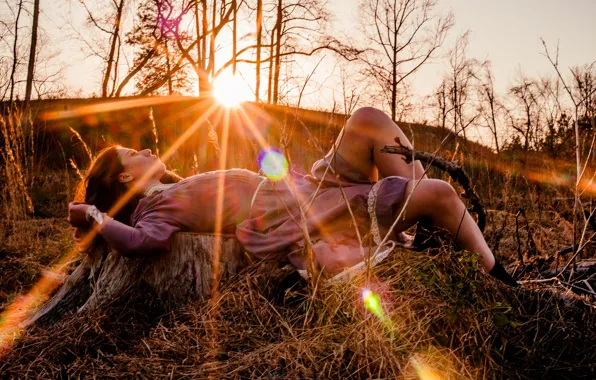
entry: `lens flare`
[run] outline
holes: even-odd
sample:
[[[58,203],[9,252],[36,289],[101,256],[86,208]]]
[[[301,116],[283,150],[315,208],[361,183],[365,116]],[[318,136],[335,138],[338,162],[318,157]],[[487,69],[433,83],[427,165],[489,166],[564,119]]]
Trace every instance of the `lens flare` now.
[[[259,167],[268,178],[274,180],[279,180],[283,179],[286,175],[288,171],[288,162],[283,154],[279,150],[272,148],[261,152],[258,157],[258,161]]]
[[[362,297],[365,307],[372,313],[380,319],[378,320],[385,321],[385,316],[381,304],[380,296],[368,289],[364,289],[362,292]]]
[[[442,380],[446,378],[442,375],[418,358],[415,356],[411,358],[411,362],[420,380]]]

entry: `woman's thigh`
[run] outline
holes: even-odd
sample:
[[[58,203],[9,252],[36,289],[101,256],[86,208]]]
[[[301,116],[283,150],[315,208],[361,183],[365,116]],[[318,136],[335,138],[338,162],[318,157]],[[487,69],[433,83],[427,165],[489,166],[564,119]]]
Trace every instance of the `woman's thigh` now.
[[[377,180],[379,174],[384,177],[396,175],[411,179],[414,178],[418,179],[422,177],[423,171],[422,165],[418,162],[413,165],[405,162],[402,156],[391,154],[381,153],[380,149],[386,145],[396,145],[394,140],[397,136],[403,144],[412,147],[406,136],[387,114],[377,109],[370,107],[366,107],[358,110],[350,117],[331,150],[327,155],[329,159],[336,150],[343,158],[373,181]]]
[[[408,182],[404,196],[396,210],[394,217],[401,216],[396,227],[396,231],[402,231],[412,226],[421,220],[426,219],[435,220],[437,216],[453,212],[450,208],[458,197],[451,185],[444,181],[436,179],[423,179],[419,181],[412,181]]]

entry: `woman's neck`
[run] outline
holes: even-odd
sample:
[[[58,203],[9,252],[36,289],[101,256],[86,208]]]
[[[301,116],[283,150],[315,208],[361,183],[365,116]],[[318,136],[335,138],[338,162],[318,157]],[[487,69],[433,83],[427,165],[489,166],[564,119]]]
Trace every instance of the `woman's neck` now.
[[[161,182],[157,179],[150,179],[145,181],[143,182],[145,183],[136,183],[132,185],[135,194],[139,194],[141,195],[146,193],[148,189],[152,187],[153,186],[161,184]]]

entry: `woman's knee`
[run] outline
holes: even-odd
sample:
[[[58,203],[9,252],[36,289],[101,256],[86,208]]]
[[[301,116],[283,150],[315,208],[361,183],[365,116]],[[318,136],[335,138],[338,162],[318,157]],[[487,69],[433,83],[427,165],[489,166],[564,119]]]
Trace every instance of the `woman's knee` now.
[[[445,213],[450,212],[455,208],[457,204],[461,203],[461,200],[454,189],[451,184],[442,180],[433,179],[434,185],[433,193],[434,195],[434,207],[437,212]]]
[[[460,201],[458,196],[453,187],[448,183],[442,180],[436,179],[424,179],[419,182],[420,190],[420,200],[428,211],[429,217],[431,213],[439,212],[443,213],[453,207],[454,203]],[[417,188],[412,191],[416,192]]]
[[[361,124],[370,125],[381,124],[380,122],[384,121],[388,116],[382,111],[374,107],[361,107],[354,112],[350,117],[349,122],[356,125],[363,125]]]
[[[385,112],[373,107],[361,107],[354,112],[348,120],[346,127],[346,131],[350,133],[356,133],[359,135],[373,135],[380,132],[385,128],[390,127],[391,119]]]

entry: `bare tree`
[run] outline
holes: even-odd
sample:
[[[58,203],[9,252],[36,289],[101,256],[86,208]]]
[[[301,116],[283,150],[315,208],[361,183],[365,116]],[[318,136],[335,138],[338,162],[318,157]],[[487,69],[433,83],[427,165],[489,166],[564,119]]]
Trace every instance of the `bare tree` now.
[[[446,129],[447,127],[447,119],[449,114],[452,110],[448,107],[449,95],[448,93],[446,80],[444,77],[434,94],[434,101],[433,105],[438,108],[437,118],[437,122],[440,127]]]
[[[273,51],[273,46],[275,46],[275,59],[273,62],[273,55],[270,61],[275,63],[274,67],[274,74],[272,82],[272,88],[273,92],[272,99],[273,104],[277,104],[279,97],[279,82],[280,70],[282,38],[282,30],[285,26],[290,20],[284,20],[284,9],[283,0],[278,0],[277,11],[276,26],[274,30],[275,34],[275,44],[272,37],[272,53]],[[286,12],[290,9],[289,8],[285,8]]]
[[[492,74],[490,64],[487,62],[483,65],[482,70],[479,74],[479,80],[477,86],[478,99],[479,101],[478,109],[481,116],[484,121],[484,125],[488,128],[493,137],[497,155],[499,155],[501,147],[499,134],[502,133],[501,128],[499,128],[499,120],[503,110],[503,106],[495,92],[493,75]]]
[[[26,83],[25,102],[25,109],[28,110],[33,86],[33,81],[35,70],[35,60],[37,52],[38,27],[39,19],[39,0],[34,0],[33,16],[31,32],[31,40],[28,66]]]
[[[136,76],[136,82],[135,86],[138,92],[143,95],[150,94],[164,93],[170,95],[190,91],[191,84],[185,59],[176,46],[177,40],[189,41],[194,38],[187,33],[176,36],[170,31],[178,25],[178,11],[174,3],[168,0],[146,0],[138,4],[137,17],[140,20],[126,36],[126,43],[135,46],[136,53],[133,63],[133,68],[118,87],[116,94],[119,95],[122,88],[132,77]],[[187,49],[193,49],[193,45]]]
[[[18,40],[19,24],[20,18],[23,8],[23,0],[19,0],[19,3],[17,7],[15,23],[14,24],[13,40],[12,49],[12,63],[11,67],[9,80],[10,84],[7,87],[7,91],[9,87],[10,89],[9,102],[12,103],[14,99],[16,78],[16,74],[17,68],[19,64],[18,49]],[[5,99],[6,90],[2,98]]]
[[[168,93],[177,93],[176,86],[189,68],[195,72],[200,96],[211,96],[213,81],[225,70],[229,68],[236,72],[238,65],[253,65],[258,68],[259,98],[264,83],[261,71],[263,62],[269,62],[269,77],[267,83],[267,100],[275,103],[279,102],[281,82],[287,78],[282,79],[282,67],[293,64],[297,56],[310,56],[324,50],[330,50],[353,60],[357,50],[346,46],[337,39],[329,36],[325,29],[330,17],[325,8],[325,0],[258,0],[258,13],[243,0],[145,0],[140,2],[137,7],[138,14],[137,21],[132,30],[127,32],[110,28],[109,20],[122,19],[128,2],[124,0],[109,0],[113,10],[102,16],[95,10],[87,9],[89,23],[95,28],[101,28],[104,33],[110,33],[109,45],[104,43],[104,49],[92,48],[94,43],[86,42],[92,54],[103,58],[112,76],[102,76],[102,94],[119,97],[133,81],[139,95],[145,95],[163,91],[163,85]],[[135,47],[134,59],[121,79],[118,70],[118,61],[121,48],[120,37],[126,35],[125,43]],[[240,16],[252,23],[257,17],[262,25],[255,42],[254,33],[240,38],[237,25]],[[218,48],[224,40],[231,42],[232,51],[231,58],[223,60]],[[230,28],[232,37],[221,32]],[[144,10],[151,8],[151,12]]]
[[[580,146],[581,142],[579,121],[581,108],[585,102],[592,102],[594,93],[596,92],[596,86],[589,91],[585,92],[580,90],[579,93],[573,91],[564,79],[559,69],[559,64],[558,60],[559,52],[558,45],[554,57],[550,54],[545,41],[541,40],[544,47],[544,54],[553,67],[562,85],[574,106],[574,123],[575,141],[576,163],[576,176],[574,193],[575,197],[573,213],[574,217],[573,222],[573,247],[574,255],[568,263],[559,274],[563,273],[575,260],[580,254],[587,243],[591,241],[591,237],[586,239],[586,232],[589,224],[588,219],[592,218],[596,210],[596,208],[589,213],[585,213],[581,200],[582,193],[579,188],[585,170],[589,161],[589,157],[587,157],[583,168],[581,166],[581,153]],[[577,229],[578,225],[577,214],[580,210],[584,221],[582,232],[578,243],[578,239]],[[593,138],[589,152],[591,153],[594,141]]]
[[[340,66],[340,80],[342,93],[343,107],[343,111],[344,115],[351,115],[355,110],[360,100],[361,96],[355,84],[350,81],[351,76],[347,69],[345,65]]]
[[[237,67],[236,57],[237,57],[238,30],[237,24],[239,7],[236,0],[232,0],[233,17],[232,38],[232,71],[233,75],[236,75]]]
[[[467,49],[469,42],[469,32],[465,32],[464,34],[458,37],[454,46],[449,53],[449,63],[450,71],[445,75],[443,83],[447,103],[445,112],[447,115],[452,114],[452,121],[453,131],[456,137],[461,133],[466,138],[466,129],[474,122],[478,115],[475,112],[470,116],[471,100],[473,84],[480,66],[476,60],[467,58]]]
[[[108,93],[108,87],[110,79],[112,75],[112,67],[114,67],[114,81],[116,80],[117,74],[117,63],[116,55],[117,47],[119,53],[120,39],[120,29],[124,5],[124,0],[117,2],[113,0],[113,3],[116,8],[116,14],[112,31],[110,37],[110,48],[106,63],[106,67],[102,84],[102,97],[107,97]],[[112,91],[113,93],[113,86]]]
[[[273,76],[269,90],[273,93],[270,97],[273,104],[278,104],[281,98],[282,79],[287,83],[291,77],[282,78],[282,64],[288,68],[295,62],[297,56],[311,56],[324,51],[331,51],[346,60],[354,60],[361,51],[353,47],[348,46],[335,37],[330,36],[327,30],[331,17],[326,8],[326,2],[322,0],[277,0],[275,23],[272,32],[269,62],[274,66],[270,71]]]
[[[514,109],[509,114],[510,125],[513,130],[516,131],[523,140],[523,149],[526,155],[530,148],[537,147],[539,129],[539,118],[538,89],[535,81],[526,77],[521,73],[519,73],[517,83],[509,89],[509,93],[512,97]]]
[[[539,100],[540,104],[539,109],[543,122],[545,130],[545,134],[542,143],[542,148],[548,151],[554,159],[561,153],[561,148],[566,139],[567,132],[566,111],[561,104],[561,94],[560,81],[556,78],[544,77],[538,82]]]
[[[578,105],[579,127],[585,130],[589,130],[593,133],[596,132],[596,61],[582,66],[578,66],[571,68],[573,90],[575,98],[583,100]]]
[[[91,6],[84,0],[80,0],[80,3],[83,7],[87,15],[86,23],[99,33],[94,33],[92,38],[85,37],[78,31],[76,26],[72,26],[81,41],[83,41],[90,55],[100,58],[105,64],[102,75],[100,93],[103,98],[114,96],[118,96],[121,90],[118,87],[119,61],[121,54],[122,41],[121,36],[122,32],[121,27],[123,18],[125,14],[126,3],[125,0],[106,0],[106,2],[92,2]]]
[[[199,96],[210,96],[212,89],[211,81],[219,76],[222,70],[230,66],[235,66],[238,62],[237,57],[243,50],[238,51],[235,56],[223,65],[220,69],[216,69],[215,63],[217,38],[223,28],[231,21],[232,16],[238,17],[238,9],[242,6],[243,1],[239,2],[233,1],[229,3],[223,2],[218,6],[218,1],[212,1],[211,8],[206,0],[201,0],[201,8],[196,2],[191,6],[182,6],[173,23],[167,28],[173,34],[178,50],[186,63],[190,64],[198,77]],[[201,21],[201,30],[195,30],[196,39],[188,38],[189,32],[182,29],[182,22],[192,9],[195,13],[195,28],[199,27],[199,17]],[[194,57],[192,51],[197,45],[197,53]],[[207,54],[207,46],[209,46],[209,51]],[[200,18],[198,12],[202,13]]]
[[[261,68],[262,31],[263,21],[263,0],[257,0],[256,33],[256,68],[255,101],[259,103],[260,97]]]
[[[7,104],[15,105],[14,100],[23,99],[22,109],[30,108],[31,98],[53,97],[60,96],[65,93],[62,75],[64,67],[56,65],[56,59],[60,52],[54,49],[48,34],[44,31],[38,15],[37,20],[33,20],[35,12],[40,13],[41,9],[35,9],[35,3],[22,0],[0,2],[0,101],[8,100]],[[23,120],[23,126],[28,129],[29,123],[28,117]],[[32,4],[34,9],[28,9],[27,4]],[[35,52],[32,56],[31,47],[35,47]],[[35,35],[27,33],[35,31]]]
[[[370,48],[362,57],[362,61],[367,65],[366,74],[375,81],[388,100],[392,118],[396,118],[398,91],[404,80],[414,73],[434,55],[436,51],[443,43],[448,32],[454,23],[454,16],[450,13],[442,16],[437,13],[437,0],[361,0],[362,17],[361,22],[361,27]]]
[[[270,32],[270,37],[269,54],[268,61],[269,65],[268,72],[267,102],[268,103],[272,103],[273,95],[273,76],[275,64],[275,53],[274,55],[276,45],[275,43],[278,29],[281,27],[281,22],[282,18],[281,14],[282,4],[282,0],[277,0],[276,5],[277,10],[274,25]]]

